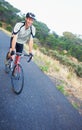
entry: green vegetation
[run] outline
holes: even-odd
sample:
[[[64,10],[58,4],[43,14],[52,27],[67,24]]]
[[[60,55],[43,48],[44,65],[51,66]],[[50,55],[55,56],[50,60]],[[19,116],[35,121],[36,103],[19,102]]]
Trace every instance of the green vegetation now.
[[[18,14],[20,11],[20,10],[14,7],[6,1],[4,0],[0,0],[0,21],[4,22],[11,25],[11,26],[15,26],[13,25],[18,21],[22,19]]]
[[[58,51],[54,50],[47,49],[42,47],[41,49],[40,47],[40,51],[45,54],[54,58],[55,59],[59,60],[61,64],[62,63],[64,65],[68,66],[69,68],[69,70],[70,68],[72,72],[73,71],[80,77],[82,77],[82,63],[77,63],[73,61],[68,57],[65,55],[60,55],[60,53]]]
[[[40,69],[44,72],[48,72],[48,66],[40,66]]]
[[[78,104],[76,103],[72,103],[73,107],[76,109],[78,109]]]
[[[2,27],[2,22],[0,22],[0,27]]]
[[[12,30],[11,24],[10,26],[9,24],[6,28],[7,31],[11,32]]]
[[[58,88],[57,89],[63,93],[64,95],[64,86],[60,85],[56,87]]]
[[[65,95],[68,95],[66,91],[65,90],[63,85],[59,85],[58,87],[57,85],[57,89]]]

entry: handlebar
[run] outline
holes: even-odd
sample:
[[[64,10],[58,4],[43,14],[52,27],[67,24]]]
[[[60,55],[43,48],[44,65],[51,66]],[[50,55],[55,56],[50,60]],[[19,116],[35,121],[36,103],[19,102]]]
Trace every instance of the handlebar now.
[[[26,61],[29,62],[32,60],[33,55],[28,54],[24,54],[24,56],[28,56],[30,58]]]
[[[33,55],[28,54],[24,53],[15,52],[17,53],[14,54],[21,57],[25,56],[29,57],[27,61],[28,62],[30,62],[32,59]]]

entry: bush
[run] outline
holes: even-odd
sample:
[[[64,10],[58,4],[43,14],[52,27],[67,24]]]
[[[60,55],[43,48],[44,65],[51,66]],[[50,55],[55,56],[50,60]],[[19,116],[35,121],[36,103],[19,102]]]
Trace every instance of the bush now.
[[[78,64],[73,62],[73,61],[69,59],[66,55],[60,55],[57,51],[49,50],[48,52],[48,50],[44,48],[40,48],[40,51],[45,54],[51,56],[55,59],[59,60],[61,64],[62,63],[64,65],[68,66],[70,70],[71,70],[75,71],[76,75],[82,78],[82,64],[78,63]],[[41,69],[46,70],[47,70],[47,67],[44,67]]]
[[[0,27],[2,27],[2,23],[0,21]]]
[[[82,78],[82,65],[80,64],[76,66],[75,71],[77,75],[78,76]]]
[[[6,28],[6,30],[11,32],[12,30],[11,24],[10,26],[9,24]]]
[[[48,55],[48,50],[47,52],[46,48],[40,48],[40,50],[43,54]]]
[[[36,51],[38,49],[38,45],[34,43],[33,46],[33,47]]]

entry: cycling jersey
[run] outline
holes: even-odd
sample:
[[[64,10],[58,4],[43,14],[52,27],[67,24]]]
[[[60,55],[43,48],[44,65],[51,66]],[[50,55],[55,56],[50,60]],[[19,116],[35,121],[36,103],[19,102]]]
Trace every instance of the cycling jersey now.
[[[30,27],[27,29],[25,29],[25,25],[24,22],[20,22],[16,24],[13,30],[13,34],[17,34],[17,43],[23,44],[28,42],[26,41],[28,41],[32,38],[33,38],[34,35],[35,37],[35,28],[32,24],[31,29]],[[32,31],[32,32],[31,33],[31,31]]]

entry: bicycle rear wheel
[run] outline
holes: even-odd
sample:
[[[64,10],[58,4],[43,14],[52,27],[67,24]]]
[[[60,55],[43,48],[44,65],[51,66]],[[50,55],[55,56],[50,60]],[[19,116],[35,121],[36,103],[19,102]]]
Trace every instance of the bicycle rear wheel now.
[[[22,92],[24,84],[24,75],[22,67],[20,64],[16,64],[18,65],[15,65],[13,71],[12,70],[11,81],[13,91],[17,94],[20,94]]]

